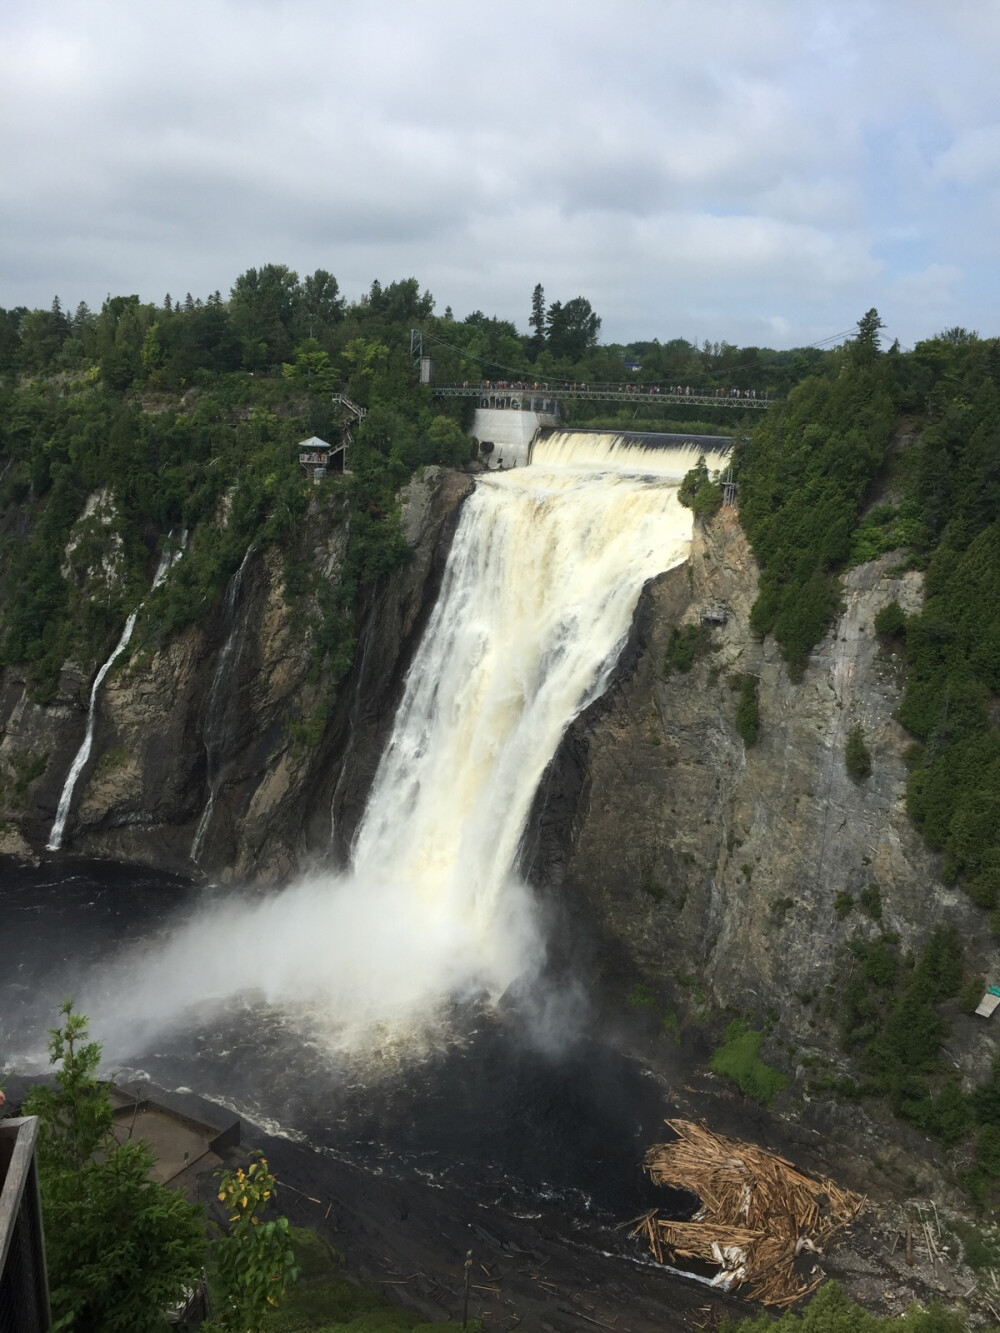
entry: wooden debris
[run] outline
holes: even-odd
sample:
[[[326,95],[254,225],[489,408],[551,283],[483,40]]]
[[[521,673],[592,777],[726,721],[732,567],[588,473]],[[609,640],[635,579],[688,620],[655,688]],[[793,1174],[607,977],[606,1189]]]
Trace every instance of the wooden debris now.
[[[664,1263],[664,1250],[677,1257],[701,1260],[719,1268],[713,1283],[726,1287],[748,1285],[748,1296],[771,1306],[786,1306],[814,1291],[821,1279],[806,1277],[796,1270],[796,1258],[805,1250],[821,1254],[823,1247],[858,1214],[864,1202],[860,1196],[840,1189],[831,1180],[807,1177],[786,1160],[756,1146],[714,1134],[704,1126],[683,1120],[667,1121],[678,1137],[674,1142],[652,1146],[646,1154],[644,1166],[655,1183],[690,1190],[702,1205],[690,1223],[659,1219],[654,1211],[637,1220],[632,1234],[645,1233],[655,1259]]]

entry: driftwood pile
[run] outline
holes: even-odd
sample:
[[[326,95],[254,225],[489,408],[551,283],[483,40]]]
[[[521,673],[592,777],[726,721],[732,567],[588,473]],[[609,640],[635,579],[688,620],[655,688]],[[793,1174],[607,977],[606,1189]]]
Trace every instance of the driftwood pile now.
[[[747,1296],[771,1306],[786,1306],[813,1292],[822,1278],[811,1279],[797,1271],[796,1259],[805,1251],[819,1254],[834,1235],[852,1221],[863,1205],[863,1197],[840,1189],[830,1180],[805,1176],[788,1161],[750,1144],[716,1135],[700,1124],[672,1119],[666,1123],[679,1135],[675,1141],[650,1147],[643,1163],[654,1183],[687,1189],[698,1197],[702,1206],[691,1222],[662,1221],[654,1211],[637,1220],[633,1234],[646,1234],[654,1258],[662,1264],[665,1250],[678,1257],[700,1260],[719,1268],[713,1283],[727,1288],[748,1284]]]

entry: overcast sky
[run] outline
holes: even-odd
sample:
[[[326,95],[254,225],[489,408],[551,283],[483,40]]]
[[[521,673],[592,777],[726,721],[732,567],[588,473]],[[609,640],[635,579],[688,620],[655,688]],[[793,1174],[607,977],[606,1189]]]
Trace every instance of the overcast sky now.
[[[106,295],[137,293],[145,300],[227,292],[240,271],[269,262],[332,271],[351,300],[379,281],[414,276],[460,319],[476,307],[527,328],[532,288],[541,281],[548,301],[585,295],[603,319],[602,341],[681,337],[786,347],[840,334],[873,305],[904,346],[954,324],[1000,334],[1000,2],[990,0],[507,0],[281,0],[0,0],[0,224],[0,305],[100,304]]]

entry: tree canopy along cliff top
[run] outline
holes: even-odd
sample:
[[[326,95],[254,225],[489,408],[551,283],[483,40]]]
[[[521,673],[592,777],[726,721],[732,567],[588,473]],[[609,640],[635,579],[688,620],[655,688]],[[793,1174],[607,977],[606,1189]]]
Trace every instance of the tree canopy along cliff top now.
[[[343,417],[334,399],[345,394],[366,413],[350,448],[350,476],[331,484],[330,522],[350,519],[346,575],[337,589],[316,588],[323,605],[319,637],[323,659],[335,677],[344,673],[354,652],[354,596],[407,557],[394,500],[400,486],[421,465],[469,460],[472,403],[439,397],[419,382],[409,348],[409,330],[417,323],[433,339],[438,380],[545,379],[562,384],[634,381],[635,390],[661,382],[780,394],[819,356],[674,341],[602,348],[596,341],[601,321],[583,298],[537,304],[529,336],[477,310],[463,320],[433,316],[433,298],[413,278],[372,287],[357,303],[346,302],[333,275],[322,269],[302,279],[285,265],[269,264],[238,276],[229,295],[145,303],[136,296],[111,296],[97,314],[88,309],[0,310],[0,582],[3,594],[0,661],[25,667],[34,698],[50,702],[67,659],[89,666],[105,658],[127,616],[147,594],[157,546],[172,531],[190,533],[186,555],[165,587],[146,602],[136,646],[151,634],[163,640],[201,616],[219,598],[251,541],[282,551],[290,597],[306,591],[307,563],[295,549],[299,524],[310,498],[297,459],[297,443],[312,435],[339,444]],[[656,423],[664,412],[647,392],[639,417]],[[669,411],[691,426],[693,408],[673,403]],[[732,407],[715,415],[732,421]],[[642,368],[625,372],[626,359]]]

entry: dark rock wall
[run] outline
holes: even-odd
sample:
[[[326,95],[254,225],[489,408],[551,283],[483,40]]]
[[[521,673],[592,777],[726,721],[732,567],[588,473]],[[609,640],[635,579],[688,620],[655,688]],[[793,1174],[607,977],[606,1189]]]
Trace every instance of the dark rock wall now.
[[[527,857],[534,870],[593,922],[613,981],[648,980],[690,1017],[725,1008],[775,1022],[789,1046],[839,1056],[831,987],[850,965],[844,946],[849,937],[875,938],[884,928],[898,935],[902,951],[917,951],[938,923],[954,922],[965,941],[967,972],[1000,975],[1000,956],[982,913],[962,892],[941,882],[939,859],[926,849],[905,811],[905,752],[911,740],[893,716],[901,695],[896,669],[873,633],[874,616],[893,597],[913,611],[923,595],[919,573],[896,574],[893,555],[847,572],[842,614],[815,653],[801,684],[791,683],[773,641],[755,639],[747,621],[756,593],[756,570],[735,513],[723,511],[707,528],[698,523],[690,563],[653,581],[644,594],[631,647],[607,695],[571,726],[540,790]],[[699,621],[702,609],[722,604],[728,620],[688,673],[664,672],[664,661],[672,627]],[[951,1055],[970,1079],[982,1078],[995,1045],[983,1021],[955,1011]],[[761,726],[757,743],[748,749],[737,732],[734,677],[757,677]],[[843,747],[852,725],[861,723],[874,761],[871,778],[859,783],[847,774]],[[860,907],[859,892],[878,883],[883,917],[873,921]],[[845,914],[834,909],[839,894],[850,894],[856,905]]]
[[[93,751],[77,785],[63,846],[75,853],[146,863],[184,873],[203,873],[236,881],[279,882],[310,863],[337,860],[360,814],[414,645],[436,593],[459,504],[473,484],[470,477],[431,467],[413,481],[404,496],[403,522],[413,553],[410,563],[383,582],[362,609],[361,640],[354,667],[336,688],[315,669],[309,605],[285,601],[283,560],[273,548],[251,553],[231,616],[223,605],[158,650],[138,644],[100,690]],[[66,775],[84,736],[92,674],[69,662],[59,698],[47,708],[31,703],[18,672],[8,668],[0,680],[0,765],[4,773],[2,849],[26,856],[43,853]],[[306,518],[302,541],[318,574],[336,582],[346,549],[347,527],[316,507]],[[215,790],[212,815],[197,863],[191,855],[211,784]],[[230,656],[222,688],[212,686],[231,635]],[[27,768],[32,778],[19,786],[15,778]]]

